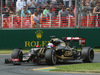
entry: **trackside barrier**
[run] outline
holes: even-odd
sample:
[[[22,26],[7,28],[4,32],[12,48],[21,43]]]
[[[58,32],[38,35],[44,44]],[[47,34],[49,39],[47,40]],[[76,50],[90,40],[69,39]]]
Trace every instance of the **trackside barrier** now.
[[[42,17],[41,20],[40,26],[41,24],[40,28],[62,28],[71,27],[75,27],[75,17],[67,16],[69,17]],[[3,24],[2,23],[3,26],[1,27],[6,28],[32,28],[31,18],[29,17],[16,17],[12,16],[10,17],[3,17],[3,22],[2,20]],[[87,15],[89,16],[82,16],[81,19],[81,25],[79,26],[84,27],[100,27],[100,16],[91,16]]]
[[[3,20],[3,28],[31,28],[32,26],[31,27],[31,22],[30,17],[24,17],[26,18],[22,17],[24,18],[19,17],[15,17],[11,16],[13,17],[4,17]]]
[[[81,19],[81,27],[100,27],[100,16],[96,15],[95,16],[91,16],[87,15],[89,16],[82,16]]]

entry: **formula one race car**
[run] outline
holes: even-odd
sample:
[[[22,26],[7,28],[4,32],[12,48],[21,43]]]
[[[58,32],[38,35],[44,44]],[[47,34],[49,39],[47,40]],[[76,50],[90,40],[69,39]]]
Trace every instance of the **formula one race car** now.
[[[15,65],[21,64],[21,62],[31,62],[29,61],[36,63],[40,63],[44,62],[49,65],[55,65],[55,64],[63,61],[64,62],[68,61],[69,60],[78,60],[83,59],[81,60],[85,63],[89,63],[93,62],[94,58],[94,52],[92,48],[90,47],[81,47],[83,48],[79,51],[74,47],[71,48],[68,43],[71,41],[79,41],[79,45],[83,44],[85,43],[85,39],[77,37],[63,37],[62,40],[58,38],[56,38],[52,36],[52,40],[51,38],[50,43],[48,43],[45,47],[39,48],[39,46],[36,47],[38,48],[33,48],[27,53],[23,54],[22,50],[20,49],[14,49],[11,55],[11,58],[9,59],[5,59],[5,63],[7,64],[9,63],[13,63]]]

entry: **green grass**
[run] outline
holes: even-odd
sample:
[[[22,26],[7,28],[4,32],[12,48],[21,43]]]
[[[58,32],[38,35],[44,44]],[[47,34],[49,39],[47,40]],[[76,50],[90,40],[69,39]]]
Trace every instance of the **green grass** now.
[[[95,53],[96,52],[100,52],[100,49],[93,49]],[[81,49],[78,49],[79,52]]]
[[[0,54],[11,54],[13,50],[14,49],[0,49]],[[21,51],[23,51],[23,53],[28,52],[31,50],[29,49],[25,49]],[[100,52],[100,49],[94,49],[95,52]]]
[[[70,65],[66,65],[60,66],[56,66],[57,69],[51,70],[52,71],[65,72],[76,72],[89,73],[100,73],[100,63],[87,63],[83,64],[84,63],[80,64],[76,64],[72,65],[74,64]]]
[[[13,50],[14,49],[4,49],[6,50],[2,49],[4,50],[0,50],[0,54],[11,54]],[[24,54],[25,53],[31,51],[29,50],[22,50]]]
[[[100,49],[92,49],[96,52],[100,52]]]

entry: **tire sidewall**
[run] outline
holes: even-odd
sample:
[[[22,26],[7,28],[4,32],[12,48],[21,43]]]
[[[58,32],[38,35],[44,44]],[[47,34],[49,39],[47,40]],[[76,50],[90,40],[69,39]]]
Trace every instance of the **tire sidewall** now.
[[[55,50],[51,49],[48,49],[45,54],[46,63],[49,65],[55,65],[57,60],[56,59],[56,55],[55,57],[56,53]]]
[[[84,47],[81,52],[81,57],[83,62],[88,62],[86,63],[90,62],[93,62],[94,58],[94,52],[92,48],[90,47]],[[90,55],[91,51],[93,51],[93,58],[90,57],[91,53]]]
[[[22,50],[18,49],[14,49],[12,53],[11,58],[18,59],[19,59],[20,63],[21,62],[23,57],[23,53]]]

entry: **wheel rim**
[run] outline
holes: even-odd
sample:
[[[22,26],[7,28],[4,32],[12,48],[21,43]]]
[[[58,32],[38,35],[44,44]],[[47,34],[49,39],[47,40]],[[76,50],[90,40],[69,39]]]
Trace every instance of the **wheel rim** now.
[[[53,64],[56,64],[57,58],[56,59],[56,54],[53,50],[52,59]]]
[[[94,57],[94,52],[91,48],[89,56],[90,61],[93,61]]]

